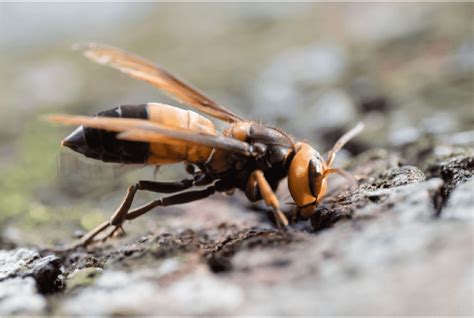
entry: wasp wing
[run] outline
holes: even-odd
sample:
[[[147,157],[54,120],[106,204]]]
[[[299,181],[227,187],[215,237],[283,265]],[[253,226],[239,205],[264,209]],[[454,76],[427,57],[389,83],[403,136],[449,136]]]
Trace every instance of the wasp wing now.
[[[180,128],[167,126],[141,119],[101,117],[78,116],[70,115],[50,115],[45,118],[49,121],[66,125],[81,125],[93,128],[112,131],[120,133],[117,138],[129,140],[156,143],[156,142],[173,144],[183,142],[187,142],[207,146],[218,149],[230,151],[242,154],[246,156],[252,156],[252,152],[249,144],[236,139],[223,136],[200,133]]]
[[[213,117],[229,122],[237,122],[243,120],[239,116],[213,101],[202,93],[186,84],[162,68],[143,58],[114,47],[95,43],[82,44],[76,47],[83,50],[85,56],[97,63],[110,66],[136,79],[145,81],[162,90],[175,99],[182,103],[195,108]]]

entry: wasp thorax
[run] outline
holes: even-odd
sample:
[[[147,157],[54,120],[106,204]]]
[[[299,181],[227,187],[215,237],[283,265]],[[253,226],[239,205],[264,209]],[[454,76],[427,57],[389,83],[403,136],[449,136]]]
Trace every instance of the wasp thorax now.
[[[260,143],[256,143],[252,145],[251,150],[254,153],[258,156],[261,156],[265,154],[268,147],[264,144]]]

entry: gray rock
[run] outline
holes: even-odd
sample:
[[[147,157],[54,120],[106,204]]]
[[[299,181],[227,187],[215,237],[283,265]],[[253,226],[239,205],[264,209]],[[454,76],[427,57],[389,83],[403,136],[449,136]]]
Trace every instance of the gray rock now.
[[[243,314],[292,315],[434,315],[472,314],[472,283],[473,267],[471,253],[473,234],[470,224],[439,221],[433,218],[434,210],[431,193],[442,185],[441,179],[433,179],[426,182],[397,187],[381,205],[372,203],[356,211],[352,219],[335,225],[333,229],[321,232],[316,236],[310,236],[299,243],[273,250],[244,251],[236,255],[234,262],[235,270],[232,274],[241,285],[247,287],[247,301],[244,305]],[[276,258],[284,259],[283,266],[271,265]],[[239,273],[246,273],[243,279]],[[387,193],[391,190],[380,190]]]
[[[107,316],[119,314],[136,315],[156,314],[175,315],[193,315],[214,314],[226,312],[230,313],[237,309],[242,301],[243,294],[240,288],[226,283],[214,276],[204,264],[195,263],[191,258],[192,268],[186,269],[186,263],[182,260],[170,258],[154,268],[139,269],[132,272],[119,271],[112,269],[104,272],[90,284],[81,289],[76,288],[68,294],[59,311],[66,314],[83,316],[96,315]],[[87,310],[84,310],[84,304],[87,304]]]
[[[14,278],[0,281],[0,315],[16,315],[41,314],[45,312],[47,304],[45,297],[37,293],[36,282],[32,277],[16,277]]]
[[[62,287],[62,281],[59,276],[61,272],[60,268],[61,264],[59,260],[56,256],[51,256],[41,257],[37,252],[24,249],[16,249],[18,250],[6,251],[0,250],[0,315],[43,313],[46,307],[46,299],[41,295],[59,291]]]
[[[40,258],[40,256],[37,252],[25,249],[19,249],[15,250],[9,251],[0,250],[0,282],[10,277],[17,276],[23,270],[27,267],[27,265]]]
[[[37,252],[24,249],[16,249],[18,250],[6,251],[0,250],[0,281],[4,281],[13,278],[19,277],[23,278],[28,277],[32,277],[36,282],[38,291],[43,294],[52,293],[58,291],[63,287],[62,280],[60,276],[62,272],[60,259],[56,256],[52,255],[41,257]]]
[[[438,215],[442,213],[442,210],[446,205],[449,200],[450,196],[454,189],[472,178],[474,170],[474,156],[466,150],[466,153],[460,154],[452,153],[448,156],[444,156],[440,158],[435,156],[430,164],[427,165],[426,174],[431,177],[439,177],[444,180],[444,184],[437,195],[434,199],[436,207],[438,211]]]
[[[236,313],[244,300],[244,295],[243,288],[213,275],[208,272],[204,274],[194,274],[187,279],[178,281],[168,289],[165,295],[169,298],[170,302],[176,304],[194,304],[191,306],[177,306],[171,311],[181,315],[190,315],[229,314]]]
[[[80,289],[65,299],[60,307],[58,312],[69,315],[88,316],[92,315],[99,316],[110,316],[118,314],[135,315],[142,315],[149,314],[155,311],[155,301],[159,292],[158,287],[153,283],[154,277],[153,272],[149,271],[135,271],[131,273],[110,270],[104,273],[97,279],[93,285]]]
[[[470,178],[472,179],[454,189],[450,196],[447,206],[443,209],[441,214],[441,218],[453,219],[471,221],[471,223],[474,219],[474,179]]]
[[[381,174],[375,184],[379,188],[391,188],[409,184],[423,182],[426,178],[423,172],[419,169],[413,166],[403,166],[401,167],[393,168],[386,171]]]
[[[48,314],[85,316],[142,315],[446,315],[473,315],[471,303],[473,270],[472,249],[472,182],[469,178],[470,157],[464,156],[431,161],[424,172],[415,166],[402,165],[403,159],[390,151],[373,149],[354,158],[349,167],[360,183],[357,190],[345,189],[342,183],[322,201],[311,221],[314,231],[305,223],[296,224],[290,231],[280,231],[271,227],[264,217],[260,222],[253,213],[249,225],[235,218],[234,213],[226,214],[232,222],[194,223],[193,230],[186,226],[197,206],[191,206],[189,215],[184,211],[180,216],[181,221],[175,230],[147,235],[138,239],[130,237],[94,247],[61,254],[62,264],[56,256],[41,257],[38,253],[27,250],[0,251],[0,314]],[[439,215],[435,199],[448,187],[449,196]],[[200,207],[219,209],[221,201],[211,199]],[[63,265],[67,289],[60,288],[64,284],[60,269]],[[41,293],[63,292],[46,299]]]

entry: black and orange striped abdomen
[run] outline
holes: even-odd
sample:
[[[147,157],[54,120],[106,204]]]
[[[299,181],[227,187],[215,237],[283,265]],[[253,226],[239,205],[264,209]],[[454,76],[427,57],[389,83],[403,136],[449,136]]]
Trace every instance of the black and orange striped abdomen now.
[[[148,119],[153,122],[158,123],[173,128],[179,128],[198,133],[203,133],[215,135],[216,131],[214,124],[208,119],[190,110],[185,110],[175,107],[163,104],[155,103],[148,103]],[[189,143],[182,141],[175,141],[172,143],[150,143],[150,154],[147,162],[151,164],[160,164],[177,163],[183,161],[194,163],[202,163],[206,162],[212,152],[212,148],[196,144]]]
[[[153,143],[120,140],[116,138],[117,133],[109,131],[81,126],[63,140],[63,145],[90,158],[97,159],[105,162],[124,163],[145,163],[158,165],[186,161],[194,163],[203,163],[208,159],[212,151],[210,147],[187,143],[180,141]],[[155,103],[149,103],[144,105],[120,106],[99,113],[95,116],[101,117],[132,118],[148,120],[171,127],[184,129],[197,132],[212,134],[216,133],[215,127],[210,120],[194,112],[167,105]]]

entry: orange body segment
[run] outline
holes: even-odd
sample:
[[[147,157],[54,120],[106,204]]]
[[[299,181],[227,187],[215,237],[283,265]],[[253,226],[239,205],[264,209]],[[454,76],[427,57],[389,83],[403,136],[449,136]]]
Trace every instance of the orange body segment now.
[[[149,103],[147,106],[149,119],[150,121],[171,127],[180,128],[198,133],[203,133],[215,135],[216,131],[214,124],[208,119],[194,112],[163,104],[155,103]],[[182,141],[175,140],[169,143],[150,143],[150,154],[148,159],[148,163],[157,165],[175,163],[185,161],[193,163],[203,163],[208,159],[212,152],[212,148]]]

